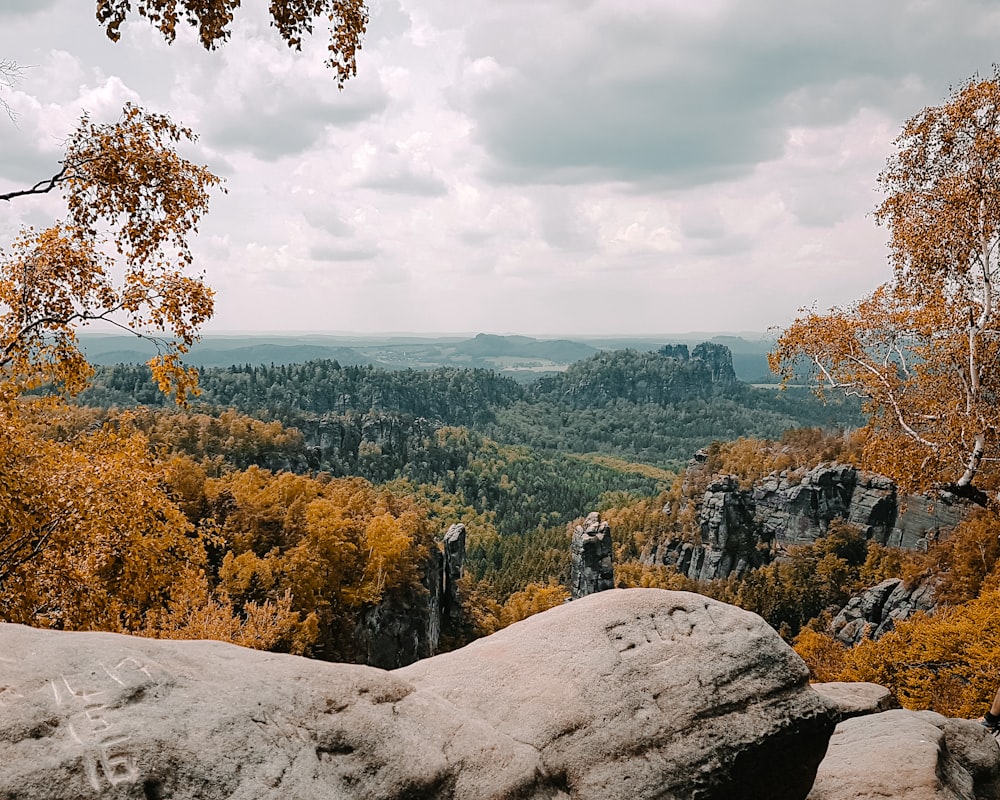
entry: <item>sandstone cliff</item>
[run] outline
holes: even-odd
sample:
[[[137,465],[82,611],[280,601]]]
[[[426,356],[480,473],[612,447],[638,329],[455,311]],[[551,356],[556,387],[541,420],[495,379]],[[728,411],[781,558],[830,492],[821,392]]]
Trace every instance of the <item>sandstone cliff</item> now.
[[[673,537],[658,542],[643,555],[645,563],[673,565],[689,578],[707,580],[740,573],[774,558],[785,546],[810,542],[825,534],[831,521],[839,518],[859,527],[869,539],[880,544],[908,548],[924,548],[959,522],[968,506],[952,497],[901,496],[892,480],[845,464],[822,464],[798,478],[787,473],[771,474],[748,489],[741,488],[735,476],[719,475],[708,486],[697,507],[700,538],[695,542]]]

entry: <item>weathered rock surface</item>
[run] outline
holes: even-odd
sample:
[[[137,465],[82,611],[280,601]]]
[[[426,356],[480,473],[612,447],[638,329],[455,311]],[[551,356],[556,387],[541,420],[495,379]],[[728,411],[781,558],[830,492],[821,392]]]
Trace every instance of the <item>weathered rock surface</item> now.
[[[591,594],[614,588],[614,576],[612,538],[609,524],[601,519],[598,512],[590,512],[583,525],[576,526],[572,535],[571,546],[571,595],[574,600]]]
[[[866,638],[877,639],[894,628],[896,623],[908,618],[918,611],[932,611],[935,607],[932,583],[924,582],[910,589],[900,578],[887,579],[852,598],[847,603],[830,623],[829,631],[837,640],[848,646],[853,646]]]
[[[696,561],[689,566],[688,573],[697,572],[694,577],[704,580],[731,573],[742,574],[746,569],[753,550],[747,543],[759,539],[759,525],[755,522],[753,500],[740,490],[738,481],[732,476],[724,476],[708,486],[698,518],[703,553],[695,554]]]
[[[807,686],[805,666],[759,617],[696,595],[650,590],[605,591],[536,616],[467,647],[393,672],[250,651],[221,643],[156,641],[101,633],[64,633],[0,624],[0,799],[34,800],[148,798],[252,800],[491,798],[504,799],[641,798],[805,798],[834,726],[827,704]]]
[[[812,687],[816,691],[838,710],[842,720],[857,716],[872,714],[900,707],[899,702],[891,690],[878,684],[863,682],[828,682],[826,683],[813,683]]]
[[[871,798],[904,798],[908,800],[985,800],[999,797],[997,781],[1000,770],[1000,751],[995,740],[977,722],[947,718],[930,711],[893,710],[877,714],[852,718],[839,723],[830,744],[829,751],[818,772],[809,800],[859,800]]]
[[[395,674],[436,694],[538,752],[548,774],[574,798],[750,798],[805,797],[833,724],[830,708],[806,684],[805,666],[759,617],[694,594],[648,590],[612,590],[566,604],[451,653],[411,665]]]

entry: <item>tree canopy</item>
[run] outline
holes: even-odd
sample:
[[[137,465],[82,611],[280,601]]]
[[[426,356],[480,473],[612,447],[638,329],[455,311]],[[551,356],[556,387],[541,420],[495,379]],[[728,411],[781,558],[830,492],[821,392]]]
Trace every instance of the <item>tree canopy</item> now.
[[[317,20],[326,19],[330,29],[327,65],[336,72],[339,87],[357,72],[356,58],[368,23],[368,10],[363,0],[271,0],[269,7],[271,24],[289,47],[300,50],[305,36],[312,34]],[[113,42],[121,38],[121,25],[133,14],[146,19],[157,28],[168,42],[174,42],[178,24],[184,22],[197,29],[200,42],[208,50],[213,50],[230,38],[236,9],[241,5],[241,0],[97,0],[95,16]]]
[[[871,414],[866,458],[869,465],[895,478],[907,489],[947,488],[984,502],[981,489],[1000,489],[1000,414],[996,411],[1000,378],[1000,316],[994,296],[1000,239],[1000,75],[987,79],[973,78],[954,91],[946,103],[923,110],[907,122],[896,142],[897,150],[878,179],[887,196],[876,212],[876,220],[889,228],[892,279],[857,303],[822,314],[810,310],[783,333],[769,359],[787,382],[804,360],[809,363],[820,389],[838,389],[864,399]]]

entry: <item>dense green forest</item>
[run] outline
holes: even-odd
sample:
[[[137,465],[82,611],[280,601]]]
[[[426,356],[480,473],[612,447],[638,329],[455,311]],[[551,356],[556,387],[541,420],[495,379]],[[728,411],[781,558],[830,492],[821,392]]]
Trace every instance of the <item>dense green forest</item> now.
[[[449,368],[393,371],[371,366],[342,366],[336,361],[314,361],[303,364],[200,369],[198,404],[208,408],[233,408],[262,419],[278,420],[291,427],[316,426],[316,419],[337,420],[344,429],[342,440],[372,441],[395,418],[392,441],[376,441],[385,457],[401,464],[414,460],[396,451],[407,446],[411,429],[417,438],[429,427],[465,426],[501,444],[527,446],[539,451],[581,453],[598,452],[659,466],[677,468],[708,442],[745,436],[778,437],[788,428],[810,426],[845,428],[864,424],[858,405],[846,401],[822,403],[806,389],[775,390],[754,388],[735,379],[728,350],[720,345],[698,345],[690,357],[651,352],[628,350],[602,352],[570,366],[565,372],[523,385],[489,370]],[[171,401],[158,392],[144,366],[122,365],[98,368],[93,385],[79,400],[93,406],[168,406]],[[354,474],[358,465],[312,464],[342,474]],[[712,358],[699,358],[699,351],[723,359],[722,377]],[[389,473],[373,476],[387,480]]]

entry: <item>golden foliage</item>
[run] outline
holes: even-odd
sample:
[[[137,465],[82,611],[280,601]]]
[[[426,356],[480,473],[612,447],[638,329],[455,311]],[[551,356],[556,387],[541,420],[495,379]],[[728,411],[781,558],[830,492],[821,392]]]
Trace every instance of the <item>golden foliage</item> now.
[[[563,604],[569,600],[570,594],[565,587],[551,579],[546,585],[530,583],[523,590],[513,593],[501,609],[499,619],[501,628],[508,626],[538,613]]]
[[[929,571],[941,577],[933,590],[936,602],[956,605],[969,601],[977,597],[990,576],[995,573],[1000,551],[1000,517],[995,509],[978,511],[960,522],[946,539],[936,543],[930,548],[925,560]]]
[[[957,89],[944,105],[926,108],[907,122],[896,142],[897,150],[879,179],[887,195],[875,217],[889,228],[893,279],[850,307],[836,308],[823,315],[810,310],[783,333],[769,358],[772,368],[789,381],[803,360],[809,363],[819,390],[838,390],[863,398],[871,417],[864,464],[896,479],[904,492],[944,485],[973,495],[972,483],[993,490],[1000,482],[997,455],[1000,433],[996,399],[1000,390],[1000,342],[994,334],[1000,323],[994,292],[998,268],[997,254],[1000,232],[1000,76],[985,80],[973,79]]]
[[[145,626],[135,633],[153,638],[172,639],[212,639],[263,650],[279,650],[301,654],[316,640],[318,633],[314,614],[301,623],[299,614],[293,611],[291,598],[288,591],[275,601],[265,601],[259,604],[250,602],[237,611],[232,601],[225,593],[214,594],[210,591],[205,573],[191,571],[172,587],[170,597],[164,608],[154,609],[147,614]]]
[[[811,680],[822,682],[827,682],[840,680],[845,668],[847,648],[826,634],[820,633],[806,626],[794,639],[793,648],[809,667]]]
[[[368,12],[364,0],[270,0],[269,7],[272,25],[289,47],[301,51],[304,36],[312,34],[316,19],[325,18],[331,26],[327,65],[336,71],[339,86],[357,73],[356,59],[368,21]],[[196,28],[202,47],[212,50],[230,38],[235,9],[240,6],[240,0],[97,0],[97,18],[112,41],[119,41],[121,34],[121,26],[132,12],[150,21],[170,43],[174,41],[178,23],[183,21]]]
[[[40,439],[24,421],[24,417],[43,413],[50,403],[0,407],[0,476],[0,611],[6,621],[71,629],[133,629],[141,625],[144,612],[161,604],[175,581],[189,569],[204,562],[202,540],[194,535],[190,524],[162,490],[163,470],[152,458],[142,435],[125,427],[106,427],[63,441]]]
[[[842,680],[875,682],[892,689],[904,707],[912,709],[930,709],[949,716],[978,716],[988,707],[1000,682],[1000,593],[992,589],[975,600],[960,606],[943,607],[932,616],[918,614],[909,620],[897,624],[895,630],[875,641],[867,640],[848,651]]]
[[[175,391],[181,402],[194,387],[196,375],[178,363],[213,310],[213,293],[200,278],[187,274],[193,260],[187,242],[207,208],[209,191],[221,181],[211,172],[180,157],[176,145],[196,139],[193,133],[164,117],[127,104],[116,124],[95,125],[86,114],[68,141],[59,174],[27,190],[0,195],[3,200],[59,188],[66,199],[68,218],[44,230],[22,229],[0,259],[0,400],[50,382],[72,394],[84,387],[90,371],[77,343],[76,329],[91,322],[108,321],[157,342],[159,354],[149,363],[162,388]]]
[[[615,564],[615,582],[616,588],[654,588],[684,591],[696,591],[699,587],[697,582],[677,572],[674,568],[661,565],[653,566],[633,561]]]
[[[315,625],[318,635],[304,645],[311,654],[320,650],[325,657],[350,658],[355,617],[363,607],[380,602],[388,591],[402,590],[426,593],[420,584],[431,547],[436,547],[427,513],[415,497],[378,488],[359,478],[323,480],[254,468],[205,480],[204,487],[209,513],[199,524],[213,535],[223,553],[215,591],[245,617],[252,605],[279,604],[286,595],[291,599],[288,609],[302,615],[302,625]],[[294,639],[300,643],[309,638],[296,627]]]

